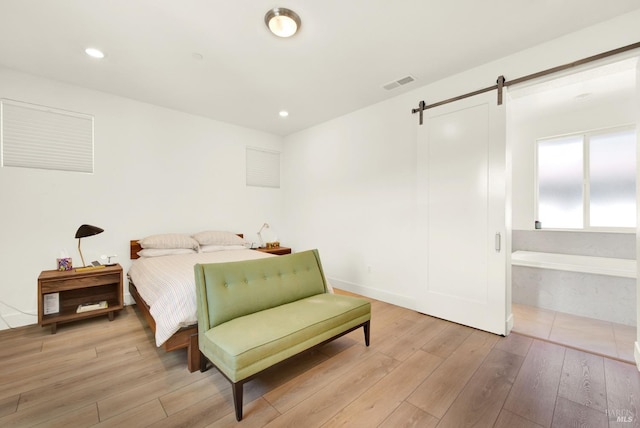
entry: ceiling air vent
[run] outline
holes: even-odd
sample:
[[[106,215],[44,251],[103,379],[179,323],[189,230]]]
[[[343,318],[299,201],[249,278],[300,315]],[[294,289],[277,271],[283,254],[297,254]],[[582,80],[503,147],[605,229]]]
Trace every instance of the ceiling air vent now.
[[[394,81],[388,83],[384,85],[383,84],[383,88],[387,90],[391,90],[407,84],[412,82],[416,79],[412,76],[409,75]]]

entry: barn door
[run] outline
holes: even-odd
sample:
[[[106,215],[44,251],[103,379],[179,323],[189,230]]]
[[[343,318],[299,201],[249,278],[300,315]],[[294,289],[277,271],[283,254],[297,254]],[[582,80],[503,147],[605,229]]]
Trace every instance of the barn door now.
[[[510,249],[506,224],[506,180],[505,105],[497,106],[496,95],[494,91],[425,111],[424,125],[418,127],[417,170],[418,231],[424,263],[421,274],[423,280],[417,309],[424,313],[501,335],[507,334],[507,253]]]

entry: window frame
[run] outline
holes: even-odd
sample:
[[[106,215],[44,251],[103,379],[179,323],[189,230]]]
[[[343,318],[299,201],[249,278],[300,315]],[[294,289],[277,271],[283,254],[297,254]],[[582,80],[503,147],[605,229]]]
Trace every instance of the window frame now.
[[[636,135],[636,160],[638,156],[638,132],[635,124],[628,124],[618,126],[587,131],[570,133],[535,139],[534,147],[534,219],[539,220],[539,207],[540,203],[539,196],[539,152],[540,142],[569,137],[582,136],[583,163],[582,178],[582,202],[583,228],[554,228],[544,227],[544,223],[542,223],[542,230],[560,231],[635,233],[637,228],[637,220],[635,226],[629,227],[613,227],[591,226],[590,209],[590,141],[592,137],[616,133],[626,131],[634,131]],[[636,172],[636,189],[638,189],[638,175]],[[638,164],[636,164],[636,171],[638,171]],[[638,207],[636,202],[636,212]]]

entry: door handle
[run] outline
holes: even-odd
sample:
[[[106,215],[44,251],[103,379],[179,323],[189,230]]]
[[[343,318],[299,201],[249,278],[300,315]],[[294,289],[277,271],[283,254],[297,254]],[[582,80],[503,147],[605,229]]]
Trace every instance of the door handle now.
[[[501,235],[498,231],[495,235],[495,250],[496,252],[500,252],[501,250]]]

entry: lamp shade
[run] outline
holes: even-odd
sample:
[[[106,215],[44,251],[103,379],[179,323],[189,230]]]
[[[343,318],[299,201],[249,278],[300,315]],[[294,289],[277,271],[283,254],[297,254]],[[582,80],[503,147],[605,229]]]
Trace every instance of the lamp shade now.
[[[92,225],[83,224],[77,229],[75,236],[78,240],[78,249],[82,262],[83,269],[87,269],[89,268],[84,268],[85,264],[83,255],[81,249],[81,238],[87,237],[99,234],[103,232],[103,229]]]
[[[84,224],[79,227],[77,231],[76,230],[75,238],[82,238],[90,236],[96,235],[105,231],[101,228],[95,226]]]

